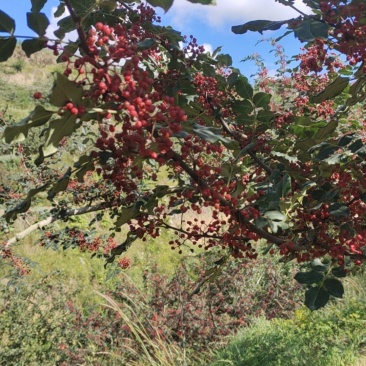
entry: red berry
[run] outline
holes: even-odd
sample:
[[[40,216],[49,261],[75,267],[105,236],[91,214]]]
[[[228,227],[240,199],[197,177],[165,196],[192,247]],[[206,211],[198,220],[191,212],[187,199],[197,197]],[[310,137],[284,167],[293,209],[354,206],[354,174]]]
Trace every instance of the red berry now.
[[[43,97],[41,92],[36,92],[33,94],[33,98],[36,99],[41,99]]]
[[[101,31],[102,30],[104,26],[103,23],[99,22],[98,21],[95,25],[96,30]]]
[[[71,108],[70,112],[72,113],[70,114],[77,115],[79,112],[78,108],[74,107],[72,108]]]
[[[156,152],[151,151],[150,153],[149,151],[149,157],[153,159],[157,159],[158,155]]]

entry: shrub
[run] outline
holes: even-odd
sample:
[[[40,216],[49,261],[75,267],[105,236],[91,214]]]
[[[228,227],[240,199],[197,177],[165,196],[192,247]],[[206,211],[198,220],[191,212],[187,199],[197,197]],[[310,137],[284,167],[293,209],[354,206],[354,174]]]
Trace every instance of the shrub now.
[[[219,352],[211,366],[235,365],[240,366],[274,365],[289,366],[311,365],[349,366],[355,363],[366,335],[365,326],[365,316],[366,306],[362,303],[356,302],[351,305],[338,308],[334,306],[318,313],[312,313],[305,308],[297,310],[293,319],[289,320],[279,319],[269,321],[262,318],[254,322],[251,327],[244,329],[233,338],[229,345]]]
[[[133,281],[126,276],[120,274],[119,285],[105,296],[109,306],[101,307],[92,295],[90,304],[81,308],[77,299],[81,290],[78,284],[68,285],[64,278],[55,285],[55,278],[45,277],[20,289],[18,294],[10,287],[4,290],[4,305],[0,313],[0,329],[2,349],[0,353],[0,364],[37,364],[47,365],[57,363],[61,365],[88,364],[149,364],[153,361],[156,365],[173,364],[194,364],[194,359],[208,357],[208,350],[222,344],[226,336],[250,324],[254,316],[262,315],[268,318],[289,316],[297,305],[300,294],[298,285],[289,279],[291,272],[281,274],[273,263],[260,259],[239,263],[235,260],[229,261],[218,277],[213,278],[214,270],[206,270],[211,267],[203,257],[200,264],[196,266],[189,262],[179,267],[171,278],[158,273],[154,266],[143,274],[144,289],[138,289]],[[222,268],[214,265],[215,270]]]
[[[189,270],[188,265],[180,265],[172,279],[161,275],[153,269],[144,273],[144,291],[138,290],[134,283],[127,278],[123,279],[119,287],[108,295],[115,303],[114,310],[109,308],[102,312],[96,311],[83,316],[80,310],[75,309],[78,328],[93,336],[93,342],[99,351],[108,352],[112,344],[117,349],[124,349],[124,357],[130,357],[135,362],[135,354],[127,349],[140,350],[139,354],[145,353],[131,327],[126,324],[125,317],[118,316],[118,312],[129,315],[131,319],[138,319],[140,329],[158,342],[162,339],[177,345],[186,352],[190,350],[202,354],[223,341],[225,337],[241,328],[249,325],[253,316],[263,315],[269,319],[275,317],[289,317],[299,302],[300,291],[297,283],[289,281],[290,273],[281,275],[273,263],[262,260],[244,262],[240,265],[234,260],[230,261],[220,275],[211,284],[207,278],[207,274],[213,271],[204,271],[205,261],[193,270]],[[69,353],[79,363],[83,355],[83,351],[79,350],[77,354]],[[116,312],[116,305],[120,310]]]
[[[68,293],[64,285],[48,284],[48,278],[43,278],[38,282],[23,288],[17,293],[14,288],[8,287],[3,290],[2,302],[0,309],[0,365],[51,365],[58,364],[68,358],[58,349],[62,343],[72,345],[74,341],[71,327],[74,317],[72,313],[65,305],[69,296],[76,296],[72,293]]]

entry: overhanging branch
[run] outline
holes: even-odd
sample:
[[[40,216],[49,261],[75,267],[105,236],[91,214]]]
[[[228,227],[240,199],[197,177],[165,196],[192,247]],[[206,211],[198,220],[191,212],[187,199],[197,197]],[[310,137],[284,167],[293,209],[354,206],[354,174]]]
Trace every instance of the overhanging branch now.
[[[107,202],[103,202],[93,206],[87,206],[79,208],[70,208],[52,215],[43,220],[36,223],[30,226],[13,237],[5,241],[1,249],[8,249],[17,242],[21,240],[35,231],[44,227],[58,220],[67,218],[69,217],[81,215],[93,212],[100,211],[106,208],[112,207],[112,203]]]

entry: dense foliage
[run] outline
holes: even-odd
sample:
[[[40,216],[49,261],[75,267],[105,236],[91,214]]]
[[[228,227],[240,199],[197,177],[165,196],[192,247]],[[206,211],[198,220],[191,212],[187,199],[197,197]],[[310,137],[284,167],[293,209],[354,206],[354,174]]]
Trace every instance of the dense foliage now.
[[[69,236],[68,243],[83,242],[83,249],[104,255],[109,264],[138,238],[158,237],[164,229],[175,232],[175,238],[168,243],[173,250],[189,244],[208,250],[213,247],[222,247],[222,266],[230,256],[255,259],[264,241],[268,253],[280,252],[286,262],[293,259],[310,266],[295,277],[299,282],[308,286],[305,303],[311,310],[326,305],[330,296],[343,297],[343,285],[338,279],[364,262],[366,243],[366,206],[364,124],[362,109],[365,97],[365,31],[366,7],[363,1],[333,1],[303,0],[313,10],[310,16],[299,11],[300,17],[279,22],[260,20],[233,27],[235,33],[274,30],[287,25],[286,35],[292,33],[306,45],[289,77],[282,71],[282,80],[266,78],[255,88],[232,64],[231,57],[220,52],[206,53],[193,36],[186,38],[169,27],[159,25],[160,19],[147,4],[132,5],[129,1],[62,0],[54,16],[68,15],[60,19],[54,40],[44,36],[49,22],[42,10],[46,0],[32,0],[32,11],[27,14],[28,24],[40,37],[22,41],[22,48],[28,56],[44,48],[52,49],[65,71],[57,74],[51,94],[47,97],[36,91],[33,97],[41,102],[26,119],[5,129],[2,140],[7,143],[18,143],[27,140],[29,132],[42,126],[38,156],[33,160],[38,169],[48,168],[47,174],[31,174],[28,178],[28,192],[23,201],[7,210],[5,217],[10,224],[29,209],[33,201],[45,191],[54,207],[50,215],[12,238],[3,240],[2,257],[14,263],[24,272],[24,265],[13,255],[12,246],[30,232],[61,219],[67,221],[71,216],[100,211],[94,221],[107,214],[114,220],[115,232],[127,227],[126,240],[119,245],[112,236],[108,241],[83,239],[84,234],[68,230],[61,234],[48,233],[46,239]],[[1,61],[8,60],[16,46],[15,21],[0,11]],[[83,137],[82,152],[64,172],[52,168],[60,159],[60,148],[72,151],[73,142]],[[65,34],[73,30],[78,32],[78,41],[63,43]],[[168,10],[174,1],[147,1]],[[296,9],[292,0],[280,0],[282,4]],[[207,4],[212,1],[190,1]]]
[[[255,260],[240,264],[233,259],[219,278],[207,286],[202,286],[206,276],[204,268],[208,265],[202,257],[202,263],[189,270],[187,263],[179,267],[172,279],[160,274],[153,269],[144,273],[144,291],[139,290],[131,279],[122,275],[116,277],[117,287],[102,301],[113,306],[105,308],[99,305],[89,295],[83,308],[76,300],[83,285],[66,280],[62,272],[54,272],[37,280],[28,281],[15,296],[13,287],[0,286],[3,304],[0,309],[0,362],[7,365],[34,364],[52,365],[89,364],[118,364],[155,364],[143,358],[150,354],[156,365],[173,365],[193,364],[177,357],[166,363],[159,363],[159,353],[154,347],[162,347],[163,342],[181,351],[177,355],[182,357],[183,351],[187,353],[187,358],[200,355],[199,364],[204,364],[204,358],[210,356],[208,349],[213,350],[220,346],[224,337],[252,322],[252,317],[260,315],[269,319],[279,316],[286,318],[293,312],[299,301],[300,291],[299,286],[292,278],[291,265],[284,271],[284,267],[269,261]],[[145,355],[144,344],[148,349]]]
[[[278,365],[292,365],[296,366],[313,364],[315,366],[327,365],[331,366],[362,365],[365,360],[357,360],[358,356],[357,351],[363,345],[364,329],[363,315],[365,310],[364,302],[356,302],[346,307],[342,306],[337,309],[332,307],[328,313],[323,312],[311,313],[305,309],[297,310],[292,320],[277,319],[271,322],[261,319],[257,319],[252,326],[241,330],[225,349],[219,352],[215,361],[210,364],[216,366],[229,364],[258,366],[263,364]]]

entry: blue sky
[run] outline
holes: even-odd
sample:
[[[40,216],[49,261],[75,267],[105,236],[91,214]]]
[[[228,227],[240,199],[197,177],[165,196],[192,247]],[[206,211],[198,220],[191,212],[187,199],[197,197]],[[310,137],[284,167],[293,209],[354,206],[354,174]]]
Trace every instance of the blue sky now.
[[[248,21],[260,19],[281,20],[299,16],[293,10],[278,3],[273,0],[217,0],[217,6],[206,6],[190,3],[185,0],[175,0],[173,7],[165,14],[161,12],[163,24],[170,25],[184,35],[194,35],[200,44],[204,44],[207,49],[214,49],[219,46],[223,46],[222,52],[231,54],[235,65],[248,77],[256,71],[253,63],[240,63],[242,59],[254,53],[260,54],[265,61],[269,70],[275,70],[273,53],[269,52],[272,48],[268,42],[257,42],[266,38],[275,38],[282,34],[281,30],[274,32],[266,32],[262,35],[251,32],[241,35],[236,35],[231,32],[231,26],[242,24]],[[33,34],[26,24],[26,12],[31,10],[31,0],[0,0],[0,9],[15,19],[16,23],[16,35],[28,36]],[[290,57],[298,52],[302,44],[290,34],[279,43],[284,46],[286,54]],[[42,11],[50,18],[52,28],[56,29],[56,21],[52,16],[52,8],[58,6],[59,0],[48,0]],[[307,11],[301,0],[297,0],[296,5],[303,11]]]

